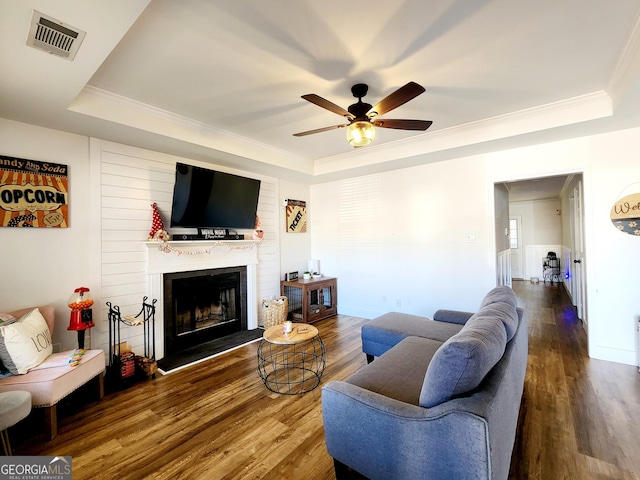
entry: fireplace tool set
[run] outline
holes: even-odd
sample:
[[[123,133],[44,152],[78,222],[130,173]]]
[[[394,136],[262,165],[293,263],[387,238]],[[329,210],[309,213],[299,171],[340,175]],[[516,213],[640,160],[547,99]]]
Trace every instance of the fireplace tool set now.
[[[136,376],[154,378],[157,371],[157,365],[155,357],[155,322],[156,298],[147,303],[148,297],[144,296],[142,303],[142,307],[139,313],[134,316],[127,315],[123,316],[120,311],[120,307],[107,302],[106,303],[109,308],[109,370],[111,379],[122,384]],[[127,342],[121,340],[121,330],[122,326],[129,327],[143,326],[143,355],[136,355],[132,352]]]

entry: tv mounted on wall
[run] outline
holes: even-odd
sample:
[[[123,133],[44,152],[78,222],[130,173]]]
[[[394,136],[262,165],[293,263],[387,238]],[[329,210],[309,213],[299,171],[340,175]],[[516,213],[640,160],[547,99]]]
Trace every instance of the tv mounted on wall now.
[[[255,225],[260,184],[260,180],[249,178],[177,162],[170,225],[174,227],[185,227],[202,229],[209,228],[253,229]]]

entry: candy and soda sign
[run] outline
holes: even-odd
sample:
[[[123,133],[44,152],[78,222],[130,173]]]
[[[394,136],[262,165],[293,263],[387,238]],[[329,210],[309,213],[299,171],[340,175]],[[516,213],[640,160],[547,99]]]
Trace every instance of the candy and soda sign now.
[[[0,227],[18,227],[63,228],[68,227],[68,165],[17,158],[0,155]]]

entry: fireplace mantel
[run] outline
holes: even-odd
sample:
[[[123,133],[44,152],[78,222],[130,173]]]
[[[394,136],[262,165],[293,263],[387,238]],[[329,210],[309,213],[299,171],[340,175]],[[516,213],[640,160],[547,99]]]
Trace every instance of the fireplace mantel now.
[[[256,247],[259,241],[249,240],[199,240],[197,241],[172,241],[162,242],[154,241],[144,242],[148,249],[147,262],[147,273],[152,274],[216,268],[257,264],[258,260]]]
[[[172,241],[164,242],[154,241],[144,242],[147,248],[147,260],[148,290],[160,305],[164,305],[163,290],[163,274],[171,273],[240,266],[247,266],[247,328],[254,329],[258,327],[257,273],[258,255],[257,246],[260,241],[248,240],[199,240],[197,241]],[[156,331],[164,332],[164,313],[159,308],[156,312]],[[157,359],[164,358],[164,339],[159,337],[156,341]]]

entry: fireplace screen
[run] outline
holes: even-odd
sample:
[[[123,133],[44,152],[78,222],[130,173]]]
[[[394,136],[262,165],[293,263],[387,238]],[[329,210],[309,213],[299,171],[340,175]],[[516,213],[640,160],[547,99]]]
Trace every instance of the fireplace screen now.
[[[225,323],[237,320],[236,309],[236,285],[219,286],[218,281],[214,281],[214,277],[205,277],[205,279],[194,282],[190,280],[177,280],[179,288],[174,288],[174,294],[180,292],[176,297],[175,302],[176,306],[175,325],[176,335],[180,336],[197,330],[204,329]]]
[[[223,337],[247,328],[246,312],[246,267],[235,267],[191,272],[164,274],[165,300],[165,355]]]

